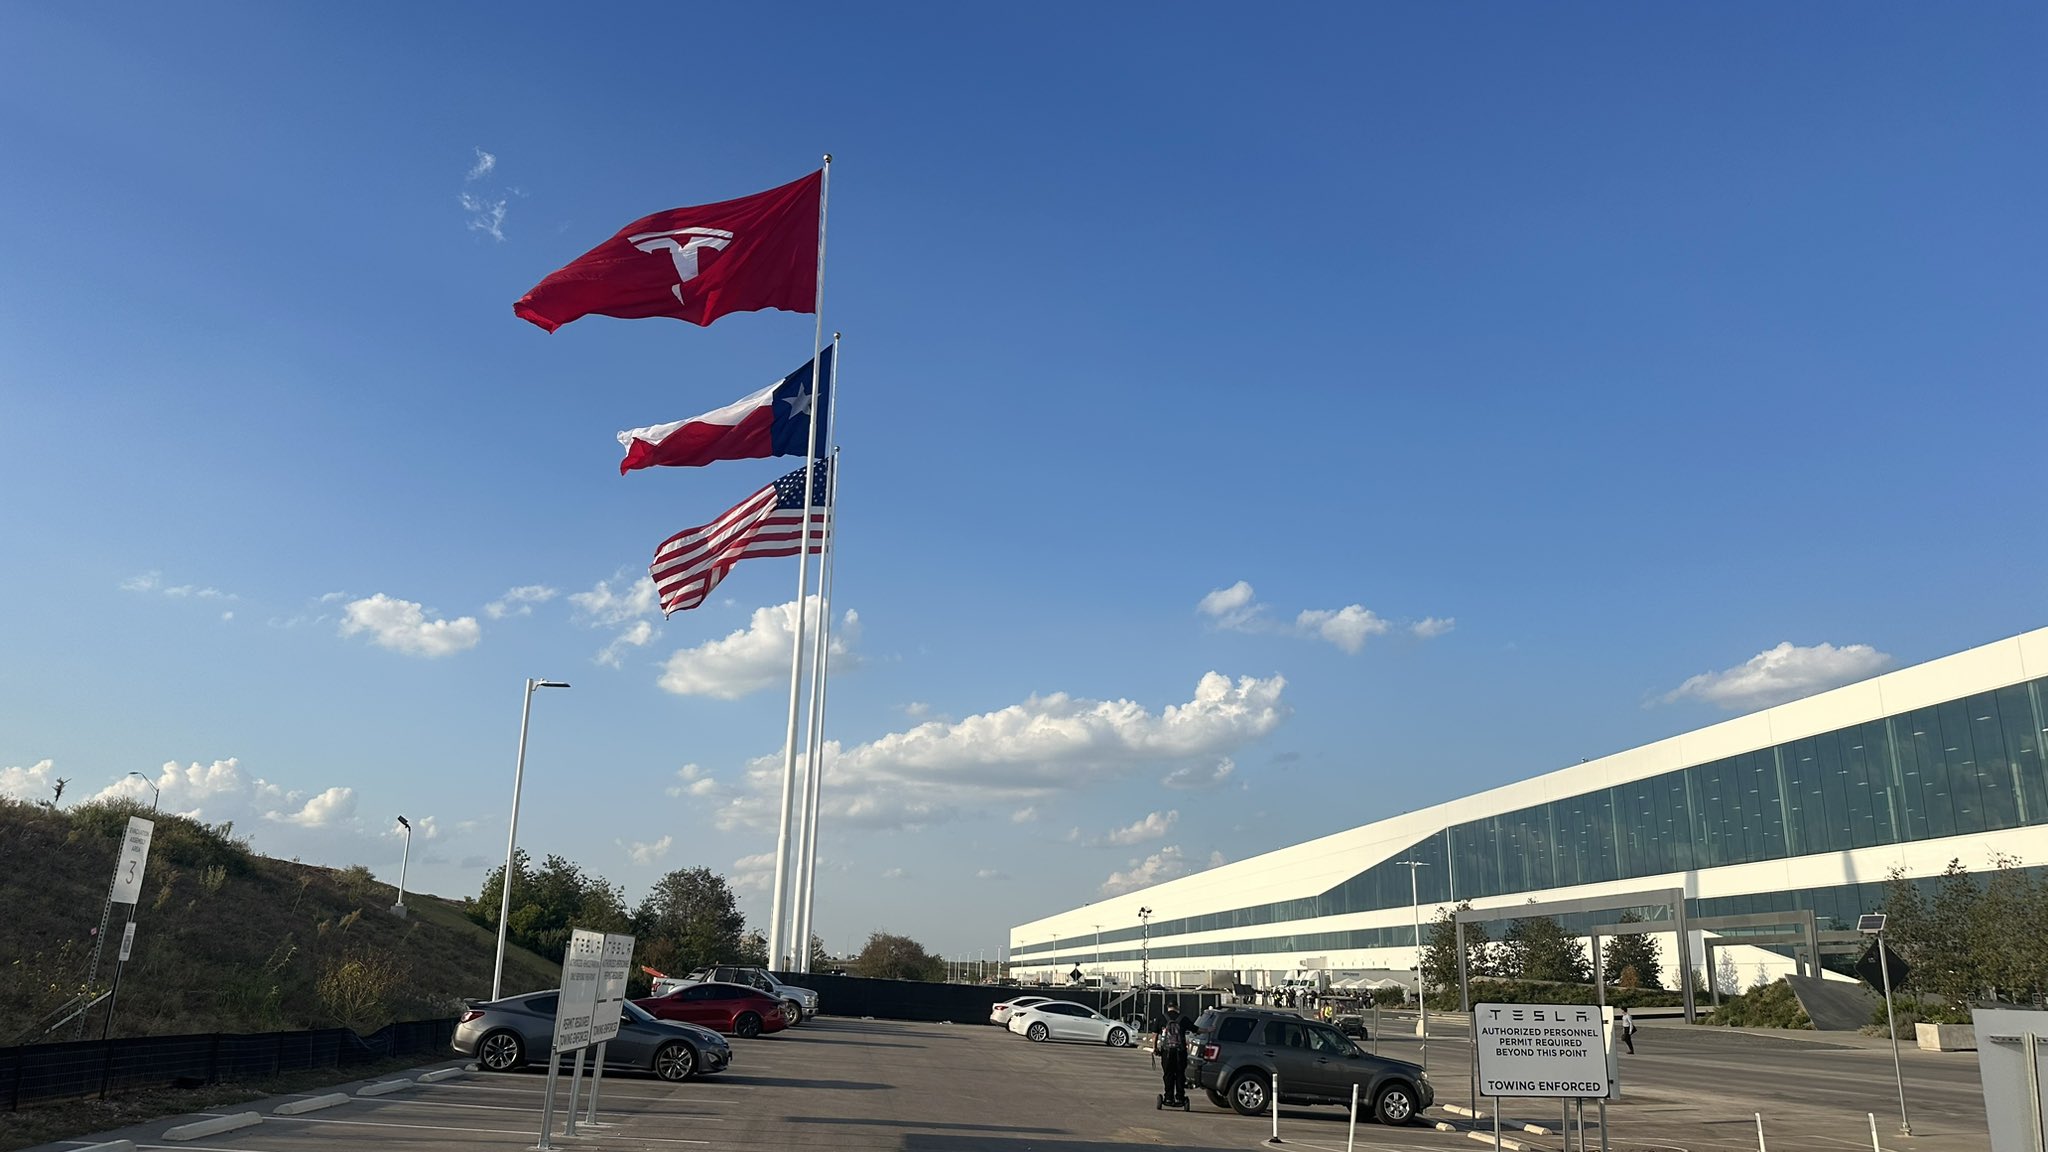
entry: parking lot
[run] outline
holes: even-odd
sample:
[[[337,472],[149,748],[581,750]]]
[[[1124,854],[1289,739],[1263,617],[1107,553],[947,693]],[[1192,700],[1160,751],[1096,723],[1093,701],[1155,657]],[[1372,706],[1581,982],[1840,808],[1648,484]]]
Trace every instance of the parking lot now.
[[[1080,1152],[1149,1145],[1201,1152],[1256,1149],[1270,1133],[1270,1120],[1216,1110],[1196,1091],[1188,1114],[1154,1109],[1158,1082],[1146,1051],[1073,1044],[1035,1044],[986,1025],[915,1024],[828,1018],[771,1037],[735,1042],[735,1064],[729,1073],[674,1085],[645,1076],[608,1074],[598,1118],[611,1126],[569,1138],[556,1134],[556,1146],[610,1152],[676,1152],[695,1147],[742,1150],[845,1149],[892,1152]],[[1870,1148],[1865,1111],[1878,1110],[1883,1149],[1956,1152],[1987,1147],[1974,1059],[1967,1054],[1908,1054],[1909,1093],[1921,1098],[1911,1145],[1894,1140],[1889,1052],[1673,1027],[1644,1029],[1638,1057],[1623,1066],[1629,1099],[1611,1109],[1612,1149],[1755,1149],[1753,1112],[1764,1111],[1773,1148]],[[277,1099],[247,1106],[264,1117],[258,1125],[182,1143],[164,1140],[165,1121],[117,1134],[150,1152],[331,1152],[373,1141],[386,1152],[530,1149],[537,1141],[544,1076],[531,1071],[500,1075],[472,1073],[295,1116],[274,1115]],[[1289,1146],[1342,1150],[1347,1126],[1341,1109],[1282,1107],[1281,1134]],[[1356,1133],[1360,1148],[1420,1150],[1481,1147],[1464,1133],[1420,1127],[1390,1130],[1361,1121]],[[1433,1039],[1430,1059],[1441,1102],[1465,1102],[1462,1036]],[[1508,1116],[1556,1125],[1554,1102],[1511,1103]],[[1414,1056],[1415,1040],[1387,1038],[1384,1054]],[[1559,1138],[1522,1134],[1528,1148],[1559,1149]]]

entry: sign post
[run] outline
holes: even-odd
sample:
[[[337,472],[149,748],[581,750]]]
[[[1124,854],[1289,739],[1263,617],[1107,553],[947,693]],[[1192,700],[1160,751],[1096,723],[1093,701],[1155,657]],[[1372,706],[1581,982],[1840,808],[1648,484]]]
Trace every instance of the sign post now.
[[[606,933],[602,942],[597,996],[593,1013],[592,1037],[596,1044],[592,1083],[585,1123],[594,1127],[609,1127],[596,1121],[607,1044],[620,1030],[635,938],[630,935]]]
[[[134,936],[136,911],[154,828],[153,821],[139,817],[130,817],[124,836],[122,854],[117,865],[110,893],[111,902],[128,904],[128,915],[103,1025],[102,1040],[109,1039],[122,973],[131,951]]]
[[[575,928],[566,949],[562,966],[563,985],[558,995],[555,1025],[549,1058],[540,1137],[536,1149],[551,1149],[555,1086],[558,1080],[560,1056],[572,1051],[577,1053],[575,1075],[580,1079],[584,1049],[591,1043],[592,1019],[595,1007],[602,950],[603,934]],[[575,1129],[574,1081],[564,1134],[573,1135]]]
[[[1606,1009],[1589,1005],[1508,1004],[1474,1004],[1472,1028],[1478,1096],[1496,1099],[1507,1097],[1608,1100],[1617,1094],[1619,1079],[1608,1039],[1613,1019]],[[1493,1109],[1498,1140],[1499,1103]],[[1583,1123],[1579,1134],[1583,1145]]]

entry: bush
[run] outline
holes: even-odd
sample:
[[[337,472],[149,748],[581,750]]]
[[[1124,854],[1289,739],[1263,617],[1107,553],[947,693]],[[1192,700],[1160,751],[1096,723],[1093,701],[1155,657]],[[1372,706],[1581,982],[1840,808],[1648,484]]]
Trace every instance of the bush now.
[[[316,994],[325,1010],[344,1026],[364,1033],[389,1020],[387,1012],[393,996],[405,984],[408,974],[405,962],[389,951],[380,949],[352,950],[342,958],[327,964],[316,986]]]
[[[1705,1024],[1726,1026],[1795,1029],[1812,1029],[1811,1022],[1788,984],[1781,979],[1772,983],[1754,988],[1740,995],[1724,999],[1721,1006],[1702,1020]]]
[[[234,838],[232,822],[208,824],[181,815],[152,811],[145,805],[122,797],[81,803],[64,813],[70,822],[72,839],[104,839],[118,848],[131,816],[140,816],[155,823],[149,855],[153,869],[163,863],[182,865],[201,871],[218,866],[233,875],[244,875],[251,869],[251,854],[246,838]]]

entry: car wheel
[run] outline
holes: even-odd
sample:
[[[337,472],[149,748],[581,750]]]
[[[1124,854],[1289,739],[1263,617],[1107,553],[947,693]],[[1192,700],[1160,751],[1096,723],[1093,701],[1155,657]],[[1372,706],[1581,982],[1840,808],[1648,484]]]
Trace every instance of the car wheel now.
[[[1028,1039],[1034,1042],[1045,1042],[1049,1036],[1049,1028],[1042,1022],[1037,1022],[1029,1025],[1026,1034]]]
[[[510,1031],[499,1031],[488,1034],[479,1044],[477,1059],[479,1066],[487,1070],[497,1072],[511,1071],[522,1066],[525,1062],[522,1039],[515,1033]]]
[[[1231,1107],[1230,1098],[1225,1093],[1212,1089],[1205,1089],[1207,1097],[1214,1106],[1220,1109]]]
[[[1241,1074],[1232,1082],[1228,1093],[1230,1106],[1241,1115],[1256,1116],[1267,1111],[1270,1095],[1267,1081],[1261,1073],[1249,1071]]]
[[[653,1071],[663,1081],[678,1082],[687,1080],[695,1074],[697,1062],[696,1054],[689,1044],[679,1041],[675,1041],[662,1046],[655,1055],[653,1062]]]
[[[747,1012],[739,1015],[735,1022],[734,1031],[738,1037],[751,1039],[761,1035],[762,1021],[759,1015],[751,1012]]]
[[[801,1005],[796,1000],[786,1000],[783,1005],[785,1020],[792,1026],[802,1023],[805,1018]]]
[[[1129,1046],[1129,1034],[1123,1027],[1115,1027],[1109,1031],[1106,1042],[1110,1047],[1121,1048]]]
[[[1414,1091],[1406,1085],[1397,1083],[1385,1088],[1379,1095],[1375,1103],[1375,1117],[1383,1125],[1397,1126],[1409,1124],[1416,1114]]]

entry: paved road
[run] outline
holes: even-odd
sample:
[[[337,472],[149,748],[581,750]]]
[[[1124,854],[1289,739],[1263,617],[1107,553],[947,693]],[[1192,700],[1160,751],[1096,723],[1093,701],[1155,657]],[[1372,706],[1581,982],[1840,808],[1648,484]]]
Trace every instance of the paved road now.
[[[827,1018],[775,1036],[735,1043],[736,1065],[725,1074],[675,1086],[635,1075],[607,1077],[600,1118],[616,1127],[555,1145],[580,1152],[687,1152],[692,1148],[873,1152],[1098,1152],[1146,1145],[1198,1152],[1251,1152],[1269,1135],[1271,1120],[1216,1110],[1197,1092],[1191,1113],[1156,1111],[1158,1084],[1146,1052],[1072,1044],[1035,1044],[988,1026],[911,1024]],[[1906,1145],[1891,1138],[1890,1053],[1695,1030],[1658,1028],[1639,1036],[1639,1055],[1623,1065],[1627,1099],[1610,1110],[1612,1148],[1715,1152],[1755,1149],[1753,1112],[1763,1110],[1773,1147],[1803,1149],[1870,1148],[1866,1111],[1879,1111],[1885,1152],[1979,1152],[1988,1146],[1971,1057],[1913,1053],[1907,1067],[1919,1138]],[[121,1133],[145,1152],[349,1152],[372,1140],[382,1152],[517,1152],[536,1143],[543,1076],[474,1074],[290,1118],[271,1115],[275,1101],[250,1106],[266,1117],[259,1126],[187,1143],[164,1142],[167,1121]],[[1282,1109],[1280,1130],[1288,1145],[1325,1152],[1343,1149],[1347,1133],[1342,1109]],[[1484,1146],[1464,1135],[1416,1127],[1392,1130],[1361,1122],[1357,1147],[1393,1152],[1445,1152]],[[1465,1094],[1463,1037],[1431,1043],[1432,1077],[1453,1103]],[[1556,1124],[1555,1103],[1517,1102],[1507,1115]],[[1386,1055],[1403,1054],[1416,1046],[1412,1038],[1384,1043]],[[1526,1136],[1530,1148],[1559,1149],[1557,1137]]]

